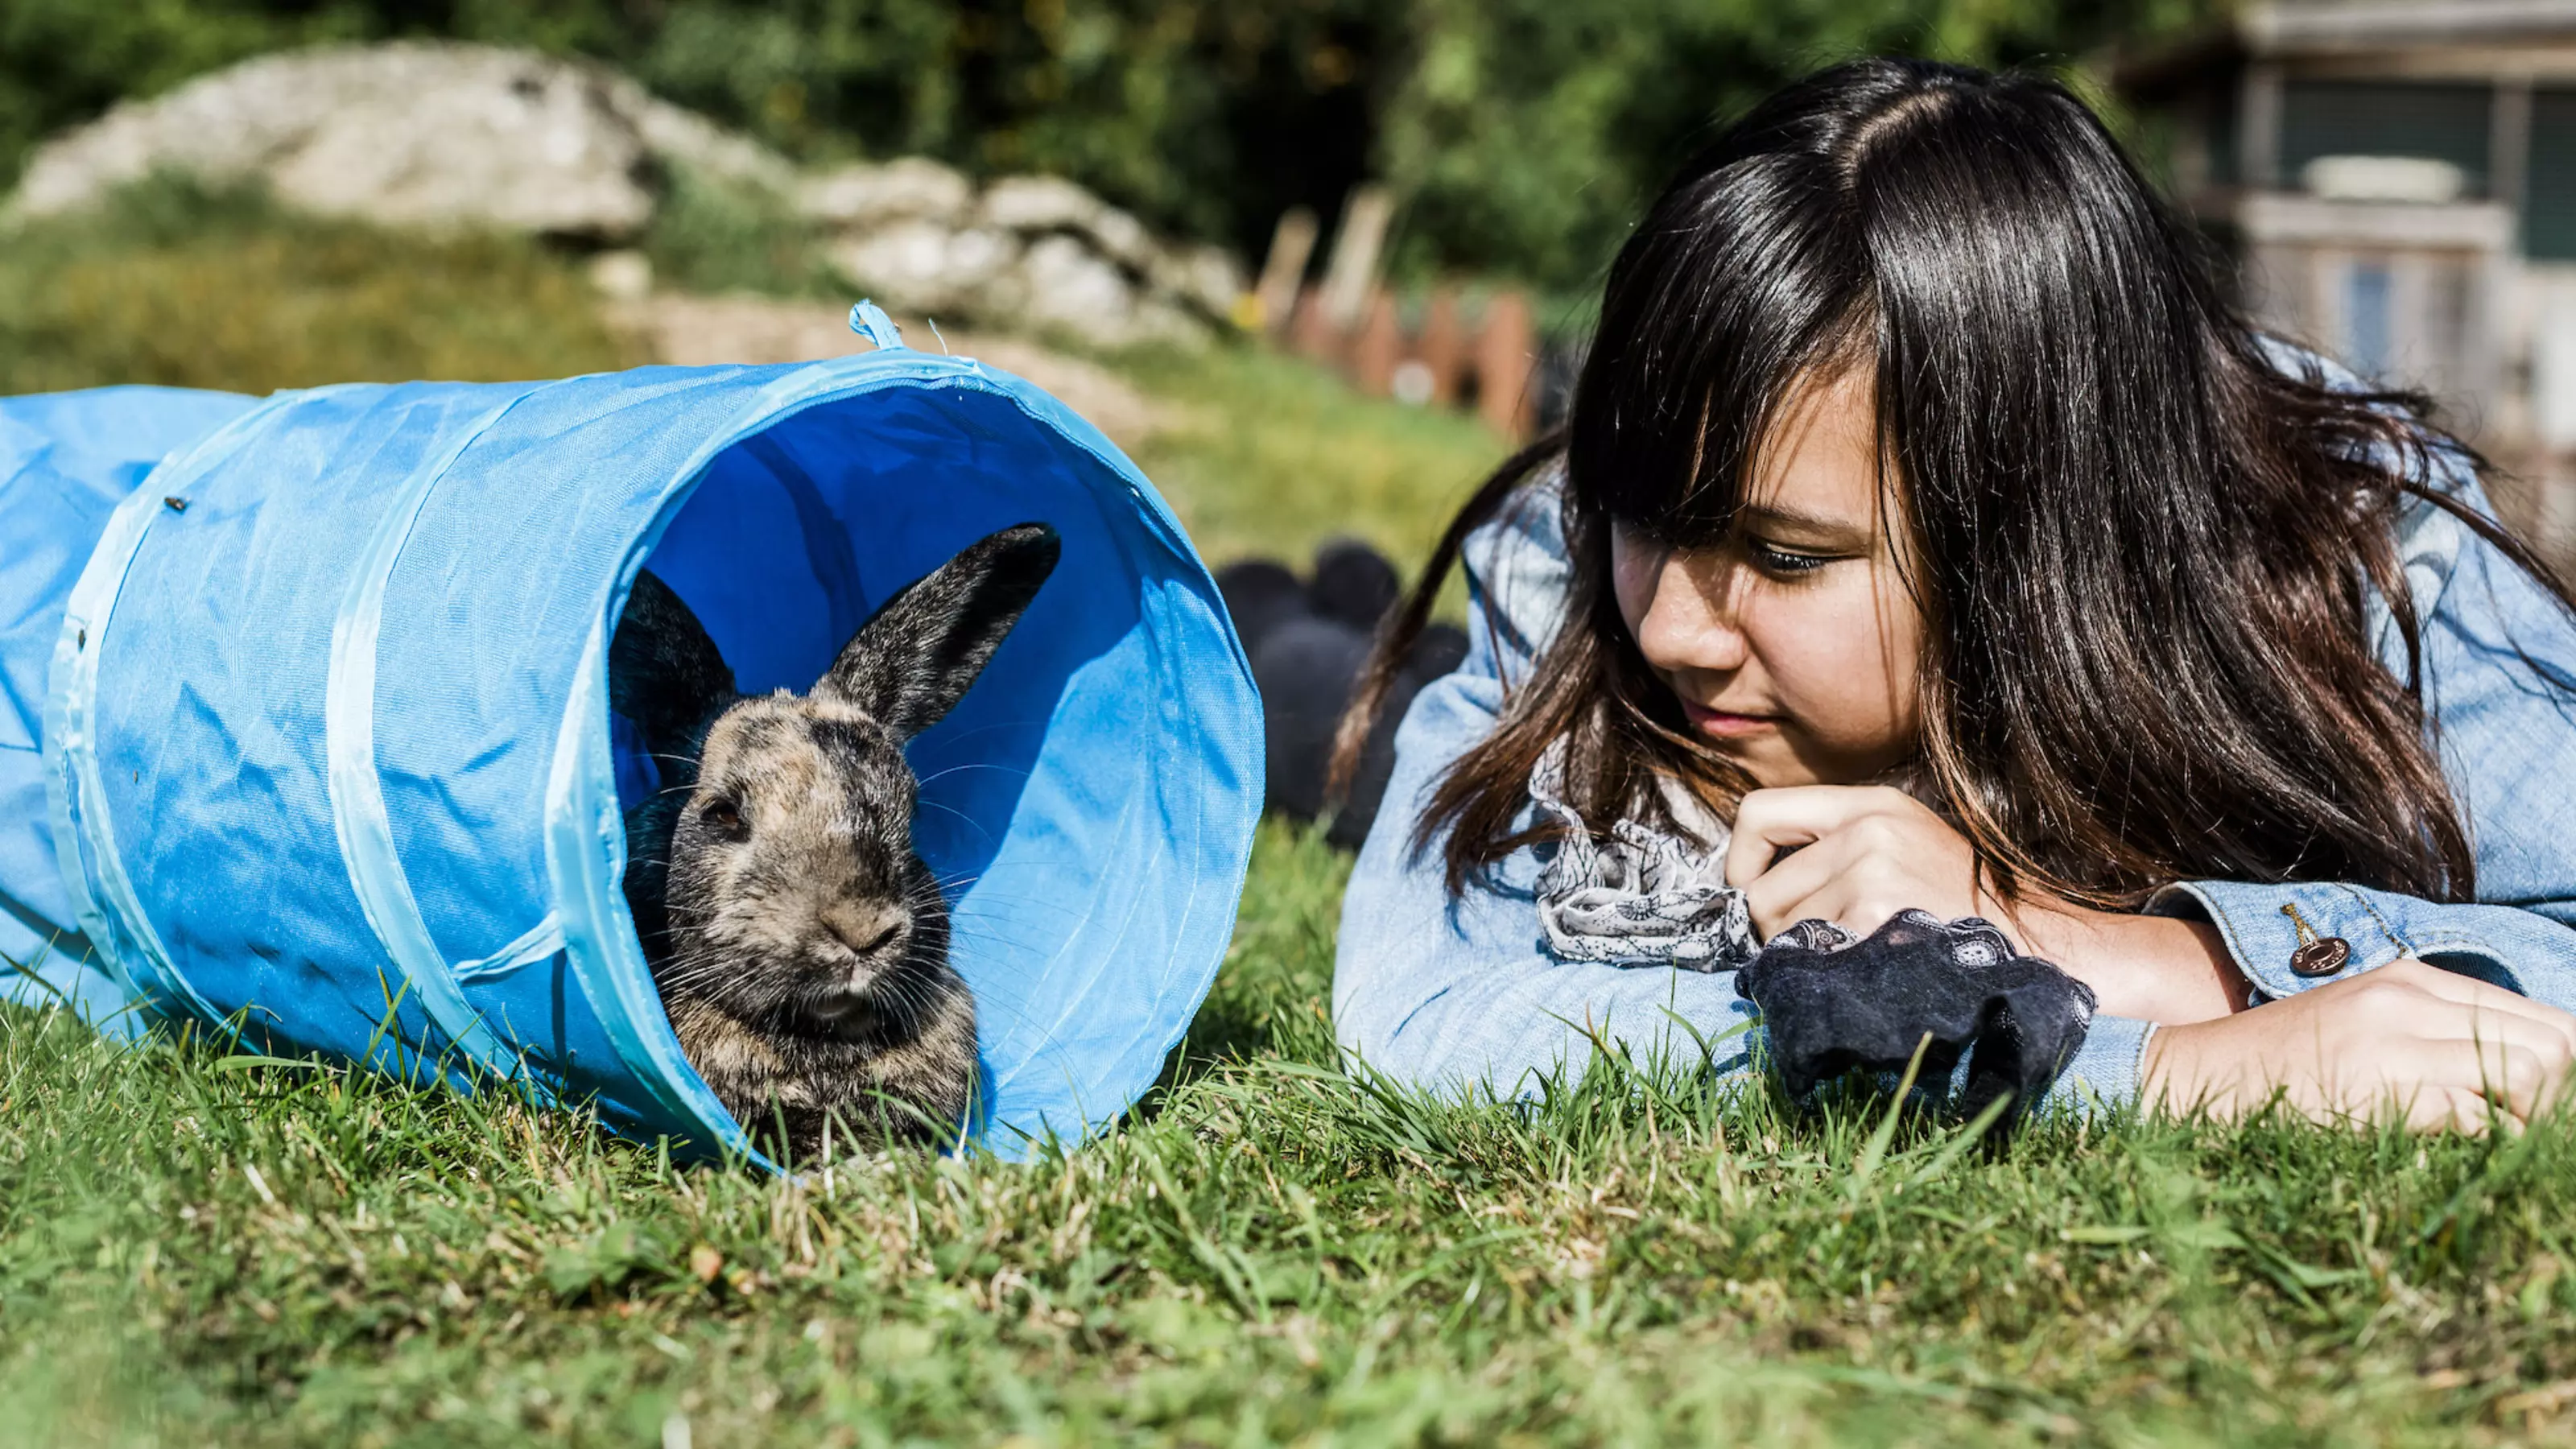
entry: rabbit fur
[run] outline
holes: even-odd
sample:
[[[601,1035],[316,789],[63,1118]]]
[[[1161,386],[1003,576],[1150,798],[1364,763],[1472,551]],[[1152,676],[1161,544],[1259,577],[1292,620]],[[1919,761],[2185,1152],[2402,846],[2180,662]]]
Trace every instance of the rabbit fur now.
[[[1061,546],[1053,528],[1031,522],[989,535],[886,601],[809,691],[745,696],[696,615],[655,575],[639,572],[610,650],[611,707],[638,726],[661,774],[662,789],[627,814],[626,896],[664,1005],[685,1054],[728,1110],[763,1146],[810,1160],[831,1140],[854,1147],[953,1139],[969,1107],[977,1066],[973,997],[948,962],[949,922],[942,891],[911,840],[918,783],[902,752],[906,741],[947,714],[974,682],[1055,567]]]

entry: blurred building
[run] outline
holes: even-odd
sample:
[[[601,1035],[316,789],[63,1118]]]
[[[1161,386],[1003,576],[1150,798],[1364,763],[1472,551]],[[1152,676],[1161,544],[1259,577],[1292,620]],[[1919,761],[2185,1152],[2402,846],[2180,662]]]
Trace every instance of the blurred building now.
[[[2373,379],[2426,389],[2444,405],[2446,417],[2523,480],[2502,503],[2561,548],[2576,531],[2576,0],[2279,0],[2242,6],[2232,23],[2159,50],[2119,58],[2112,84],[2164,146],[2178,197],[2236,253],[2247,302],[2270,326],[2319,346]]]

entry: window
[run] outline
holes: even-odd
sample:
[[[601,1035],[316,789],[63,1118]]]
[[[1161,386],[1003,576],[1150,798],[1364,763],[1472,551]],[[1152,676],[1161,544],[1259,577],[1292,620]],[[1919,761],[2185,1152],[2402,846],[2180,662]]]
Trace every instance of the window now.
[[[2526,254],[2537,260],[2560,261],[2576,260],[2576,90],[2537,90],[2533,94],[2523,222]]]
[[[2306,164],[2324,156],[2359,155],[2420,157],[2444,161],[2461,168],[2470,195],[2488,193],[2491,91],[2488,87],[2391,82],[2291,81],[2283,89],[2279,158],[2283,186],[2297,187]]]

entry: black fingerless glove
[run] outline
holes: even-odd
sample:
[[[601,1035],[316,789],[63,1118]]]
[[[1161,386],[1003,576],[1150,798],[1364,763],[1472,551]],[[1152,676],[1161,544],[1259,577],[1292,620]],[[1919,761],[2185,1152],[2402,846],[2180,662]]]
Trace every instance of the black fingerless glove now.
[[[1772,1063],[1791,1099],[1805,1101],[1820,1085],[1852,1071],[1898,1073],[1923,1049],[1919,1084],[1939,1095],[1966,1054],[1968,1077],[1953,1106],[1966,1119],[2009,1092],[2014,1102],[2003,1121],[2016,1121],[2046,1090],[2083,1042],[2097,1004],[2092,990],[2046,961],[2018,954],[1998,928],[1974,916],[1946,923],[1918,909],[1899,913],[1862,941],[1823,921],[1803,921],[1774,937],[1737,975],[1737,991],[1762,1011]]]

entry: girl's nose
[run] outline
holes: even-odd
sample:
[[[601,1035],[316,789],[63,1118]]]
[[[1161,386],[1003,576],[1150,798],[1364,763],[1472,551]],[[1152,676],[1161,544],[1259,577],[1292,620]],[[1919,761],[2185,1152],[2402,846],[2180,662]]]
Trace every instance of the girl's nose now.
[[[1682,554],[1669,555],[1658,573],[1653,597],[1639,624],[1636,643],[1649,663],[1661,671],[1690,670],[1728,674],[1744,665],[1749,651],[1746,637],[1739,625],[1734,597],[1739,568],[1713,561],[1706,567],[1689,567]]]

